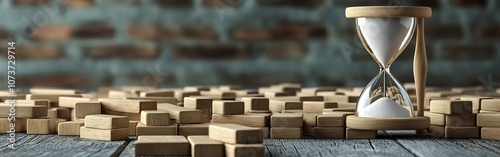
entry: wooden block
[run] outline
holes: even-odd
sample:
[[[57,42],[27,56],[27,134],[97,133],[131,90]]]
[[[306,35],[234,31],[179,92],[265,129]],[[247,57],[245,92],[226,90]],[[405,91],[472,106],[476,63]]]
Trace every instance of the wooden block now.
[[[139,96],[135,93],[128,91],[113,90],[109,90],[108,93],[108,98],[112,98],[121,99],[125,97],[135,97]]]
[[[128,113],[124,112],[110,111],[106,111],[102,110],[102,114],[113,115],[124,116],[129,117],[129,120],[132,121],[140,121],[141,114],[139,113]]]
[[[303,88],[300,90],[301,94],[305,95],[314,96],[319,92],[327,92],[325,91],[335,92],[336,88],[337,87],[314,87],[310,88]]]
[[[492,97],[484,97],[472,96],[474,97],[468,96],[470,97],[461,97],[460,100],[467,101],[471,101],[472,103],[472,109],[473,113],[479,113],[480,108],[481,110],[482,100],[493,99]]]
[[[142,111],[141,112],[141,123],[145,124],[147,126],[166,126],[170,125],[170,114],[164,111],[150,110],[144,110]]]
[[[344,127],[315,127],[314,130],[314,137],[316,138],[333,139],[340,139],[344,138],[344,131],[345,131]]]
[[[164,91],[143,91],[139,93],[139,97],[174,97],[174,91],[166,91],[162,90]]]
[[[134,144],[135,156],[190,156],[190,145],[188,141],[185,137],[181,136],[139,136],[137,141]]]
[[[18,106],[36,106],[40,105],[49,107],[50,105],[50,103],[48,99],[37,99],[35,100],[16,100],[15,102],[17,107]],[[7,104],[9,104],[12,102],[9,100],[5,100],[6,105]]]
[[[201,123],[207,123],[211,121],[211,118],[212,114],[211,109],[198,109],[201,113],[202,114],[202,118]]]
[[[424,114],[424,116],[428,116],[430,119],[430,121],[431,125],[435,125],[444,126],[446,121],[446,116],[445,114],[435,113],[427,111],[425,111]]]
[[[436,113],[447,114],[456,114],[461,115],[472,114],[472,103],[471,101],[451,100],[432,100],[430,103],[430,112]]]
[[[87,115],[85,118],[85,126],[86,128],[103,129],[112,129],[129,128],[129,118],[125,116],[109,115],[101,114],[98,114],[94,115]]]
[[[208,135],[208,125],[209,127],[210,123],[203,123],[201,124],[179,124],[178,129],[178,135],[182,135],[186,137],[196,135]]]
[[[271,127],[302,127],[303,125],[303,118],[302,114],[286,113],[276,113],[271,116]]]
[[[84,122],[80,121],[69,121],[65,122],[62,122],[58,124],[58,130],[57,128],[58,135],[80,135],[80,127],[83,126],[84,126]]]
[[[320,127],[338,127],[345,126],[346,118],[346,117],[350,115],[354,115],[356,113],[350,112],[331,112],[331,113],[320,115],[317,118],[317,126]]]
[[[164,111],[169,113],[171,118],[176,120],[176,122],[180,124],[197,123],[201,123],[202,121],[202,115],[201,111],[194,109],[187,108],[174,105],[166,103],[158,103],[158,110],[160,111]]]
[[[132,136],[136,136],[136,128],[138,123],[141,123],[138,121],[129,121],[129,135]]]
[[[356,107],[356,103],[338,103],[338,108],[351,109],[355,109]]]
[[[209,97],[213,99],[214,100],[235,100],[236,96],[236,93],[229,91],[200,91],[200,95],[203,96]]]
[[[243,101],[245,105],[245,113],[248,112],[250,112],[252,110],[261,110],[268,111],[269,109],[269,100],[268,98],[260,97],[244,97],[240,100]]]
[[[50,122],[51,119],[28,119],[27,121],[26,128],[27,126],[26,133],[29,134],[48,134],[55,133],[55,130],[52,129]]]
[[[262,131],[263,135],[263,138],[266,139],[270,137],[270,131],[269,127],[260,127]]]
[[[136,127],[136,136],[147,135],[177,135],[177,123],[171,123],[170,125],[166,126],[147,126],[142,123],[138,123]]]
[[[444,138],[445,136],[445,127],[443,126],[431,125],[429,129],[428,129],[431,134],[432,137],[437,137]]]
[[[69,108],[57,107],[56,108],[52,108],[48,110],[55,110],[55,111],[57,114],[56,118],[62,118],[60,119],[70,120],[71,118],[71,110]]]
[[[269,105],[269,110],[273,112],[274,113],[280,113],[284,110],[302,110],[302,106],[303,106],[302,102],[294,101],[288,102],[290,101],[280,101],[270,100]]]
[[[84,126],[80,127],[80,138],[90,139],[101,140],[112,141],[121,140],[125,140],[129,139],[129,128],[111,129],[102,129],[88,128]]]
[[[481,111],[491,111],[500,112],[500,99],[486,99],[481,101]]]
[[[214,114],[229,115],[233,115],[244,114],[244,103],[241,101],[213,101],[212,108],[212,113]]]
[[[224,157],[225,155],[224,147],[224,143],[210,139],[208,136],[189,136],[187,138],[190,143],[191,147],[191,156],[194,157]]]
[[[81,97],[81,95],[79,94],[27,94],[26,96],[26,100],[30,100],[43,99],[49,100],[51,108],[52,107],[58,107],[59,101],[59,97]]]
[[[271,127],[270,132],[270,138],[275,139],[298,139],[302,138],[302,128],[298,127]]]
[[[197,109],[211,109],[212,107],[212,103],[213,99],[208,97],[185,97],[184,100],[184,107],[188,108]]]
[[[247,144],[262,143],[263,141],[263,134],[261,129],[259,128],[249,127],[241,125],[233,124],[210,124],[209,127],[209,135],[210,139],[221,141],[226,143],[237,144]]]
[[[65,89],[47,88],[42,88],[37,87],[33,88],[30,88],[29,92],[32,94],[80,94],[84,92],[80,90],[69,89]]]
[[[185,86],[183,90],[186,91],[210,91],[210,87],[206,86]]]
[[[500,128],[484,127],[482,128],[481,129],[481,139],[500,140]]]
[[[430,101],[435,100],[449,100],[448,98],[434,97],[429,96],[427,95],[424,99],[424,108],[430,108]]]
[[[305,113],[304,110],[284,110],[280,113],[294,113],[301,114]]]
[[[265,157],[265,149],[264,144],[231,144],[225,143],[225,153],[226,157],[244,157],[248,156],[255,157]]]
[[[376,139],[377,137],[377,131],[375,130],[358,130],[354,129],[346,128],[346,139]]]
[[[314,129],[315,127],[304,126],[302,129],[303,129],[303,136],[314,136]]]
[[[445,138],[479,138],[480,136],[479,134],[480,132],[478,127],[468,127],[450,126],[445,126]]]
[[[183,101],[185,97],[196,96],[200,96],[200,92],[198,91],[174,91],[175,97],[178,99],[176,100],[181,102]]]
[[[173,97],[125,97],[125,99],[134,100],[145,100],[156,101],[158,103],[164,103],[177,104],[177,98]]]
[[[289,93],[283,92],[269,91],[267,91],[263,93],[264,95],[264,97],[268,98],[272,98],[285,96],[289,96]]]
[[[320,114],[322,113],[324,109],[329,108],[337,108],[338,106],[339,105],[335,102],[318,102],[310,101],[306,101],[304,102],[303,103],[303,110],[306,112],[318,113]]]
[[[480,127],[500,127],[500,114],[496,114],[480,113],[481,114],[477,114],[477,126]]]
[[[330,102],[345,103],[356,103],[358,101],[359,97],[360,96],[356,96],[352,95],[351,96],[347,95],[319,95],[324,97],[324,101]]]
[[[11,118],[11,120],[13,120],[12,124],[9,118],[0,118],[0,133],[6,133],[21,132],[26,131],[26,127],[27,119],[25,118]]]
[[[294,94],[301,90],[301,85],[299,84],[283,83],[284,84],[273,85],[269,87],[272,89],[278,91],[283,91],[287,93],[295,95]]]
[[[225,115],[213,114],[212,117],[212,122],[215,123],[229,123],[243,125],[251,127],[264,127],[269,126],[270,115],[266,114],[256,114],[236,115]]]
[[[446,126],[476,126],[476,114],[472,114],[470,115],[446,115]]]
[[[485,113],[492,114],[500,114],[500,112],[494,111],[487,111],[481,110],[480,113],[483,113],[487,114]]]
[[[100,98],[97,100],[101,102],[101,104],[102,110],[106,110],[122,112],[133,113],[140,113],[140,111],[145,110],[157,110],[157,104],[155,101],[143,100],[137,100],[117,99],[104,98]]]
[[[47,116],[47,111],[48,107],[43,105],[27,106],[15,106],[15,112],[13,113],[10,112],[11,110],[10,104],[2,104],[4,103],[0,104],[0,117],[2,117],[4,118],[13,116],[17,118],[36,118],[43,117]]]
[[[90,115],[97,114],[101,114],[101,103],[97,101],[79,101],[81,102],[76,102],[74,105],[74,116],[77,118],[85,118],[85,116]]]
[[[75,104],[78,102],[83,101],[91,101],[91,98],[72,97],[59,97],[59,107],[74,108],[75,108]]]
[[[321,115],[320,114],[314,113],[304,113],[303,116],[303,126],[306,127],[316,127],[317,125],[317,116]]]

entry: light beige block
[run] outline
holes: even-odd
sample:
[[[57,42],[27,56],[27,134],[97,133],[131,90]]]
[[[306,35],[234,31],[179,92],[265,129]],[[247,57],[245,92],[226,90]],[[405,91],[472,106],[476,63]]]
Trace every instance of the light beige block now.
[[[212,107],[212,103],[213,99],[208,97],[195,96],[193,97],[185,97],[184,100],[184,107],[188,108],[197,109],[211,109]]]
[[[222,101],[216,100],[218,101],[213,101],[212,108],[212,112],[213,114],[228,115],[233,115],[244,114],[244,103],[241,101]]]
[[[32,94],[80,94],[84,92],[80,90],[68,89],[64,89],[50,88],[34,87],[35,88],[30,88],[29,92]]]
[[[160,111],[164,111],[169,113],[171,118],[176,120],[176,122],[180,124],[197,123],[201,123],[202,121],[202,112],[196,109],[192,109],[178,106],[166,103],[158,103],[158,110]]]
[[[477,126],[480,127],[500,127],[500,114],[495,114],[483,113],[479,113],[481,114],[477,114]]]
[[[224,143],[210,139],[208,136],[189,136],[187,138],[190,143],[191,147],[191,156],[194,157],[224,157],[225,155],[224,147]]]
[[[481,101],[481,111],[491,111],[500,112],[500,99],[486,99]]]
[[[376,139],[377,137],[377,131],[375,130],[358,130],[354,129],[346,128],[346,139]]]
[[[172,135],[173,136],[139,136],[137,141],[134,144],[134,148],[135,156],[190,156],[190,145],[188,141],[185,137]]]
[[[50,122],[51,119],[27,119],[26,134],[48,134],[55,133],[55,130],[52,129]]]
[[[344,138],[344,131],[345,131],[344,127],[315,127],[314,130],[314,137],[317,138],[334,139],[340,139]]]
[[[201,124],[179,124],[178,129],[178,135],[182,135],[186,137],[196,135],[208,135],[208,128],[210,124],[211,123],[203,123]]]
[[[85,116],[90,115],[97,114],[101,114],[101,103],[97,101],[79,101],[74,104],[74,114],[75,118],[85,118]]]
[[[424,116],[428,116],[430,119],[430,121],[431,125],[435,125],[444,126],[446,123],[446,115],[444,114],[438,113],[434,113],[429,111],[425,111],[424,114]]]
[[[91,98],[74,97],[59,97],[59,107],[71,108],[75,108],[75,104],[78,102],[83,101],[91,101]]]
[[[322,114],[312,113],[305,113],[301,114],[303,115],[303,126],[306,127],[313,127],[317,126],[317,116],[321,115]]]
[[[174,94],[177,99],[177,101],[181,102],[183,101],[185,97],[196,96],[200,96],[200,92],[198,91],[174,91]]]
[[[80,127],[85,125],[83,121],[68,121],[66,122],[62,122],[58,124],[58,135],[80,135]]]
[[[231,91],[200,91],[200,95],[203,96],[212,98],[214,100],[235,100],[236,96],[236,93]]]
[[[257,157],[265,157],[265,148],[263,144],[231,144],[225,143],[225,153],[226,157],[244,157],[248,156]]]
[[[215,123],[229,123],[243,125],[251,127],[264,127],[269,126],[270,117],[269,114],[256,114],[236,115],[225,115],[213,114],[212,117],[212,122]]]
[[[276,113],[271,116],[271,127],[302,127],[303,125],[303,118],[302,114],[288,113]]]
[[[145,110],[156,110],[157,108],[157,104],[155,101],[145,100],[137,100],[117,99],[103,98],[99,98],[98,101],[101,102],[101,106],[102,110],[107,110],[120,112],[135,113],[140,113],[140,111]]]
[[[26,127],[27,119],[25,118],[10,118],[12,119],[6,118],[0,118],[0,133],[4,133],[21,132],[26,131]],[[12,124],[10,120],[14,120],[12,122]]]
[[[50,107],[58,107],[59,101],[59,97],[81,97],[81,95],[79,94],[26,94],[26,100],[33,100],[42,99],[49,100],[50,104]]]
[[[186,86],[182,89],[185,91],[210,91],[210,87],[208,86]]]
[[[164,111],[150,110],[144,110],[142,111],[141,112],[141,122],[147,126],[166,126],[170,125],[170,114]]]
[[[14,117],[19,118],[33,118],[46,117],[47,115],[47,111],[48,107],[43,105],[36,105],[34,106],[15,106],[15,113]],[[11,110],[10,104],[2,104],[4,103],[0,104],[0,117],[5,118],[6,118],[10,116],[9,114],[13,115],[14,114],[10,112]]]
[[[121,140],[125,140],[129,139],[129,128],[111,129],[100,129],[88,128],[84,126],[80,127],[80,138],[90,139],[99,140],[112,141]]]
[[[500,140],[500,128],[484,127],[482,128],[481,129],[481,139]]]
[[[260,97],[244,97],[240,100],[243,101],[245,105],[245,113],[254,110],[259,110],[268,111],[269,109],[269,100],[268,98]]]
[[[243,126],[244,125],[230,124],[213,124],[209,125],[209,135],[210,139],[221,141],[226,143],[237,144],[247,144],[262,143],[263,141],[263,134],[261,129],[259,128]]]
[[[269,105],[269,110],[273,112],[274,113],[280,113],[284,110],[302,110],[302,106],[303,106],[302,102],[296,101],[282,101],[270,100]]]
[[[50,103],[48,99],[37,99],[35,100],[15,100],[16,106],[33,106],[40,105],[49,107],[50,105]],[[9,100],[5,100],[6,105],[7,104],[9,104],[13,101]]]
[[[98,114],[94,115],[87,115],[85,118],[85,126],[86,128],[103,129],[112,129],[129,128],[129,118],[125,116],[109,115],[101,114]]]
[[[147,135],[177,135],[177,123],[172,123],[168,126],[147,126],[142,123],[138,123],[136,127],[136,136]]]
[[[445,138],[479,138],[480,136],[480,131],[478,127],[468,127],[450,126],[446,126],[445,129]]]
[[[457,114],[461,115],[468,114],[472,114],[472,103],[471,101],[451,100],[431,100],[430,105],[430,112],[436,113],[447,114]]]
[[[162,90],[164,91],[143,91],[139,93],[139,97],[174,97],[174,91],[168,91]]]
[[[271,127],[270,132],[270,138],[275,139],[298,139],[302,138],[302,128],[298,127]]]
[[[310,101],[306,101],[304,102],[303,103],[303,110],[306,112],[317,113],[321,114],[322,113],[324,109],[331,108],[337,108],[338,106],[339,105],[335,102],[322,102]]]

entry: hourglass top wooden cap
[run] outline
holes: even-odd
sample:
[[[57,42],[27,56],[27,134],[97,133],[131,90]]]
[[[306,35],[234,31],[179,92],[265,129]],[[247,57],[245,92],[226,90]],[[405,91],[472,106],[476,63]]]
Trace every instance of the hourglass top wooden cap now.
[[[345,13],[347,18],[371,17],[409,17],[424,18],[428,18],[432,16],[432,9],[429,7],[407,6],[362,6],[360,7],[350,7],[346,8]]]

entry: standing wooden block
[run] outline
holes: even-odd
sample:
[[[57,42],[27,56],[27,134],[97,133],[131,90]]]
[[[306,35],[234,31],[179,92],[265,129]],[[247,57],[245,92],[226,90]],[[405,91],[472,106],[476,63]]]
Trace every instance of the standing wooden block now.
[[[174,105],[166,103],[159,103],[158,106],[158,110],[160,111],[164,111],[169,113],[171,118],[176,120],[176,122],[180,124],[197,123],[201,123],[202,121],[202,115],[201,111],[194,109],[187,108]]]
[[[249,112],[253,110],[261,110],[268,111],[269,109],[269,100],[268,98],[260,97],[244,97],[240,100],[243,101],[245,105],[245,112]]]
[[[500,140],[500,128],[484,127],[482,128],[481,129],[481,139]]]
[[[337,108],[338,106],[339,105],[335,102],[320,102],[310,101],[306,101],[304,102],[303,103],[303,110],[306,112],[318,113],[320,114],[322,113],[324,109],[331,108]]]
[[[102,111],[103,110],[108,110],[121,112],[134,113],[140,113],[140,111],[145,110],[157,110],[157,104],[155,101],[143,100],[137,100],[117,99],[104,98],[100,98],[97,100],[101,102]]]
[[[33,106],[16,106],[15,109],[15,116],[13,117],[20,118],[36,118],[43,117],[47,116],[47,111],[48,107],[43,105],[37,105]],[[0,104],[0,117],[7,118],[5,117],[9,117],[10,111],[10,104]]]
[[[138,121],[129,121],[129,135],[132,136],[136,136],[136,128],[138,124],[139,123],[141,122]]]
[[[79,101],[81,102],[76,102],[74,105],[74,116],[77,118],[85,118],[85,116],[90,115],[97,114],[101,114],[101,103],[97,101]]]
[[[479,138],[480,136],[479,134],[480,132],[478,127],[466,127],[450,126],[446,126],[445,129],[445,138]]]
[[[196,135],[208,135],[208,128],[210,124],[211,123],[203,123],[201,124],[179,124],[178,129],[178,135],[182,135],[186,137]]]
[[[128,128],[129,126],[129,118],[125,116],[108,115],[102,114],[97,114],[95,115],[87,115],[85,118],[85,127],[89,128],[100,129],[113,129]]]
[[[129,117],[129,120],[132,121],[140,121],[141,114],[139,113],[131,113],[121,112],[113,111],[109,111],[101,110],[102,114],[113,115],[124,116]]]
[[[147,126],[165,126],[170,125],[170,114],[164,111],[150,110],[144,110],[142,111],[141,112],[141,122]]]
[[[142,97],[174,97],[174,91],[143,91],[139,93],[139,96]]]
[[[375,130],[358,130],[354,129],[346,128],[346,139],[376,139],[377,137],[377,131]]]
[[[215,100],[235,100],[236,96],[236,94],[235,92],[227,91],[200,91],[200,95],[203,96],[209,97]]]
[[[68,121],[66,122],[62,122],[58,124],[58,135],[80,135],[80,127],[85,125],[83,121]]]
[[[432,137],[437,137],[444,138],[445,136],[445,127],[443,126],[431,125],[429,129],[428,130],[431,134]]]
[[[302,127],[303,125],[303,118],[302,114],[288,113],[276,113],[271,116],[271,127]]]
[[[280,113],[284,110],[302,110],[302,106],[303,106],[302,102],[294,101],[282,101],[270,100],[269,105],[269,110],[273,112],[274,113]]]
[[[187,138],[190,143],[191,147],[191,156],[194,157],[224,157],[225,155],[224,147],[224,143],[210,139],[208,136],[189,136]]]
[[[265,148],[263,144],[231,144],[225,143],[225,153],[226,157],[250,157],[265,157]]]
[[[306,127],[316,127],[317,125],[317,116],[321,115],[320,114],[314,113],[303,113],[303,126]]]
[[[482,100],[493,99],[492,97],[480,97],[476,96],[472,97],[468,96],[469,97],[461,97],[460,100],[467,101],[471,101],[472,103],[472,109],[473,113],[479,113],[480,108],[481,110]]]
[[[28,119],[27,122],[27,128],[26,133],[29,134],[48,134],[55,133],[55,130],[52,129],[50,122],[51,119]]]
[[[135,156],[190,156],[190,146],[188,141],[185,137],[181,136],[139,136],[137,141],[134,144]]]
[[[26,127],[27,119],[25,118],[15,118],[15,121],[11,124],[11,120],[10,122],[9,118],[0,118],[0,133],[4,133],[21,132],[26,131]],[[11,127],[12,124],[13,126]]]
[[[80,138],[90,139],[101,140],[111,141],[120,140],[127,140],[129,137],[129,128],[109,129],[100,129],[90,128],[83,126],[81,127],[80,128]]]
[[[476,114],[472,114],[468,115],[446,115],[446,125],[449,126],[476,126]]]
[[[181,101],[183,101],[185,97],[196,96],[200,96],[200,92],[198,91],[174,91],[174,94],[177,99],[177,101],[183,102]]]
[[[177,135],[177,123],[171,123],[170,125],[166,126],[147,126],[142,123],[138,123],[136,127],[136,136],[147,135]]]
[[[197,109],[208,109],[212,108],[212,98],[206,97],[185,97],[184,100],[184,107],[188,108]]]
[[[481,101],[481,111],[491,111],[500,112],[500,99],[486,99]]]
[[[244,103],[240,101],[213,101],[212,108],[212,112],[213,114],[228,115],[233,115],[244,114]]]
[[[173,97],[125,97],[125,99],[134,100],[145,100],[156,101],[158,103],[164,103],[177,104],[177,98]]]
[[[496,114],[480,113],[481,114],[477,114],[477,126],[480,127],[500,127],[500,114]]]
[[[427,111],[425,111],[424,114],[424,116],[428,116],[430,119],[430,121],[431,125],[435,125],[444,126],[446,121],[446,116],[445,114],[435,113]]]
[[[344,127],[315,127],[314,130],[314,137],[317,138],[335,139],[340,139],[344,138],[344,131],[345,131]]]
[[[346,117],[350,115],[354,115],[354,112],[330,112],[327,114],[319,115],[317,118],[317,126],[320,127],[336,127],[345,126],[346,118]]]
[[[59,107],[71,108],[75,108],[75,104],[78,102],[83,101],[91,101],[91,98],[72,97],[59,97]]]
[[[212,122],[215,123],[229,123],[243,125],[251,127],[264,127],[269,126],[269,122],[270,116],[267,114],[256,114],[236,115],[225,115],[213,114],[212,117]]]
[[[233,124],[213,124],[209,125],[209,135],[210,139],[221,141],[226,143],[237,144],[245,144],[262,143],[263,141],[263,134],[261,129],[259,128],[249,127],[241,125]]]
[[[298,127],[271,127],[270,132],[270,138],[275,139],[298,139],[302,138],[302,128]]]
[[[461,115],[468,114],[472,114],[472,103],[471,101],[451,100],[432,100],[430,103],[430,112],[436,113],[447,114],[456,114]]]

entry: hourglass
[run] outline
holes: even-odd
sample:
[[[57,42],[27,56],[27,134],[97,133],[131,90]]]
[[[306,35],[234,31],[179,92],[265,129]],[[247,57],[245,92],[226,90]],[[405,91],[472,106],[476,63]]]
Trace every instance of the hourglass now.
[[[380,72],[369,82],[360,95],[356,108],[356,115],[347,117],[347,127],[352,129],[371,130],[414,130],[429,128],[429,121],[428,117],[423,117],[423,104],[426,72],[427,66],[425,47],[423,36],[423,18],[427,18],[431,16],[431,9],[427,7],[395,6],[370,6],[366,7],[350,7],[346,9],[346,18],[355,18],[357,32],[364,47],[380,67]],[[401,83],[391,74],[390,69],[391,65],[407,46],[416,30],[416,44],[414,66],[414,73],[417,95],[417,117],[415,114],[412,103],[408,94]]]

